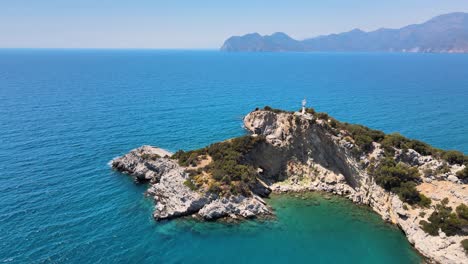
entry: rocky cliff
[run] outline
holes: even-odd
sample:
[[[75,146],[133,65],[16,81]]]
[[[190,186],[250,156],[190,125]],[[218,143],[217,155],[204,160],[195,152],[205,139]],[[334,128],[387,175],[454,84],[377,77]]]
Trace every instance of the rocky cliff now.
[[[244,120],[245,127],[251,132],[265,136],[268,143],[287,154],[277,155],[274,161],[262,159],[270,155],[268,150],[258,153],[258,158],[267,181],[271,183],[271,188],[276,192],[301,191],[321,191],[330,192],[347,197],[357,203],[368,205],[384,219],[397,225],[403,230],[415,248],[430,259],[442,263],[466,263],[468,259],[460,243],[467,236],[457,235],[449,237],[441,231],[437,237],[427,234],[420,226],[420,220],[427,220],[433,209],[402,202],[398,195],[388,191],[377,184],[375,178],[369,172],[368,168],[383,159],[385,155],[382,145],[374,141],[370,152],[355,151],[358,147],[348,131],[332,127],[334,120],[327,117],[320,119],[311,114],[276,113],[271,111],[254,111],[246,116]],[[465,165],[447,164],[444,160],[429,156],[424,156],[412,149],[395,149],[394,159],[418,169],[423,177],[416,188],[435,202],[447,197],[453,207],[468,202],[468,188],[454,175],[463,169]],[[275,180],[274,175],[283,175]],[[446,167],[442,172],[441,167]],[[432,173],[428,174],[429,169]]]
[[[467,239],[466,224],[462,218],[458,219],[462,226],[455,233],[445,234],[446,226],[432,234],[422,228],[422,221],[435,221],[433,215],[439,213],[434,205],[448,197],[448,206],[455,207],[468,203],[468,192],[462,172],[466,170],[466,166],[456,156],[431,148],[422,142],[391,136],[359,126],[341,123],[325,114],[318,114],[312,111],[302,114],[270,109],[252,111],[244,119],[244,127],[251,132],[252,136],[217,143],[200,150],[171,154],[157,148],[144,146],[112,161],[112,167],[133,176],[138,180],[149,182],[148,195],[153,196],[156,203],[154,217],[158,220],[190,215],[210,220],[226,217],[237,218],[266,217],[274,213],[260,197],[267,197],[271,191],[278,192],[324,191],[347,197],[356,203],[368,205],[384,219],[399,226],[417,250],[430,260],[441,263],[467,263],[468,258],[461,244],[462,239]],[[417,151],[407,146],[415,147]]]

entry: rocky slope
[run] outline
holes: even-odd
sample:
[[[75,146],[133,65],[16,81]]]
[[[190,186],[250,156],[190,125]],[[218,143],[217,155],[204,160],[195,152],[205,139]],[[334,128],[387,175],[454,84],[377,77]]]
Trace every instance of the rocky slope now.
[[[244,119],[244,125],[255,140],[232,140],[215,144],[204,149],[175,155],[150,146],[143,146],[111,162],[113,168],[131,175],[139,181],[149,181],[148,195],[153,196],[156,203],[155,219],[159,220],[191,215],[208,220],[212,220],[225,217],[238,218],[265,217],[274,213],[260,197],[267,197],[271,191],[278,192],[324,191],[347,197],[356,203],[368,205],[384,219],[397,225],[402,229],[414,247],[430,260],[441,263],[467,263],[468,258],[460,242],[468,237],[459,234],[448,236],[439,230],[437,235],[429,235],[421,228],[420,221],[427,220],[434,210],[433,206],[422,206],[407,200],[406,193],[395,193],[384,188],[376,181],[375,169],[389,158],[387,141],[381,139],[362,143],[362,138],[349,131],[355,127],[343,125],[325,115],[295,113],[269,109],[252,111]],[[429,197],[434,204],[447,197],[453,208],[461,204],[468,204],[468,188],[456,174],[466,168],[463,164],[449,163],[436,155],[423,155],[412,148],[391,146],[391,160],[402,165],[409,170],[422,176],[413,181],[416,189],[408,189],[423,195],[416,196],[421,205],[424,200],[419,197]],[[242,179],[223,177],[223,174],[236,173],[235,167],[247,172],[251,178]],[[250,145],[242,149],[241,156],[233,145],[242,142]],[[237,155],[237,166],[224,161],[231,155]],[[412,144],[421,152],[427,151],[422,143]],[[381,134],[362,130],[376,135],[378,139]]]
[[[111,161],[111,166],[117,170],[132,175],[137,181],[144,182],[149,182],[148,195],[154,198],[156,206],[153,216],[157,220],[170,219],[183,216],[193,215],[198,216],[206,220],[212,220],[224,217],[237,218],[247,218],[267,216],[271,214],[271,210],[261,198],[255,195],[248,197],[240,195],[228,197],[224,197],[211,193],[192,190],[186,183],[189,178],[186,168],[179,165],[177,161],[170,158],[172,154],[164,150],[149,146],[143,146],[131,151],[127,154]]]

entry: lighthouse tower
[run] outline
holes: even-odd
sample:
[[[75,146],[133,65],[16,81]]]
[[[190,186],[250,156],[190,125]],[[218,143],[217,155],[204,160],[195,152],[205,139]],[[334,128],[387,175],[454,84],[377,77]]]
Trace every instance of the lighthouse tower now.
[[[305,107],[307,102],[305,98],[302,100],[302,115],[305,115]]]

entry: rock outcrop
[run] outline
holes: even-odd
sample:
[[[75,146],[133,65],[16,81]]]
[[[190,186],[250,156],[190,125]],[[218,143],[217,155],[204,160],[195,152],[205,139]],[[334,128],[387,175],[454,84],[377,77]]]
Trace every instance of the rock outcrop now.
[[[149,182],[148,195],[154,198],[156,206],[153,216],[157,220],[162,220],[191,215],[195,215],[207,220],[213,220],[224,217],[239,218],[250,218],[267,216],[271,214],[271,210],[261,198],[255,195],[248,197],[240,195],[229,197],[219,197],[214,194],[193,190],[187,185],[188,175],[185,168],[179,165],[176,160],[171,159],[172,154],[162,149],[149,146],[143,146],[131,151],[127,154],[111,161],[111,166],[117,170],[131,175],[138,181],[144,181]]]

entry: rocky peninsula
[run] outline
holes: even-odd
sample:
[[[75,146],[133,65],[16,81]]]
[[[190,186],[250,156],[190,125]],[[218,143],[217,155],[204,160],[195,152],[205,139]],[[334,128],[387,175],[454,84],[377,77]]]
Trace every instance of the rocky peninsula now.
[[[272,193],[322,191],[346,197],[358,204],[368,205],[385,220],[399,226],[412,245],[431,262],[444,263],[468,263],[468,189],[466,184],[468,180],[468,157],[457,151],[446,151],[434,148],[420,141],[408,139],[398,134],[388,134],[362,126],[340,122],[324,113],[317,113],[310,107],[304,112],[290,112],[267,107],[250,112],[244,119],[244,125],[250,135],[219,142],[198,150],[180,151],[173,154],[162,149],[150,146],[143,146],[111,161],[111,166],[118,171],[129,174],[137,181],[150,184],[146,194],[154,198],[156,206],[153,216],[157,220],[169,219],[186,216],[191,216],[206,220],[225,218],[233,219],[260,218],[274,216],[274,212],[263,199]]]

